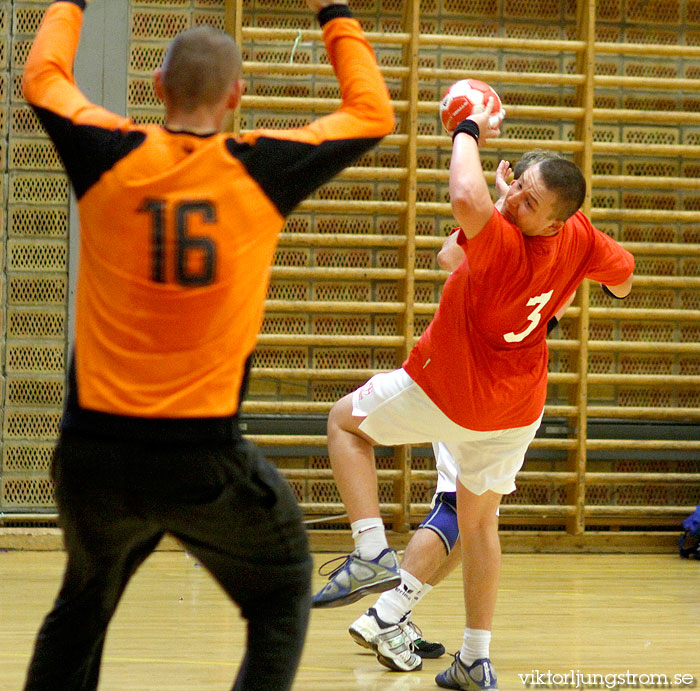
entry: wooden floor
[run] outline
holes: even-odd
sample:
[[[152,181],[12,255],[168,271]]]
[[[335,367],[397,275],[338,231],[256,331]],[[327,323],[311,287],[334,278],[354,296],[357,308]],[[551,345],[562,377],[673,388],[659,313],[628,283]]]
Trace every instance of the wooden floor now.
[[[687,685],[675,684],[675,689],[700,687],[700,563],[682,560],[675,555],[566,555],[506,554],[491,652],[502,691],[529,687],[521,676],[537,670],[542,674],[581,673],[583,682],[595,680],[585,675],[646,674],[686,675]],[[159,689],[197,691],[229,689],[243,648],[243,622],[204,570],[182,552],[156,552],[132,580],[109,631],[103,665],[101,689],[118,691]],[[347,607],[314,612],[294,691],[394,691],[435,689],[434,676],[449,664],[451,657],[425,661],[422,672],[395,674],[381,667],[371,653],[356,645],[347,634],[347,626],[374,602],[371,597]],[[37,629],[56,593],[65,557],[59,552],[0,552],[0,690],[19,690]],[[460,647],[464,622],[460,575],[457,571],[419,605],[414,616],[427,638],[442,641],[452,653]],[[551,676],[548,687],[531,683],[529,688],[576,688],[562,685],[563,678]],[[335,555],[316,555],[317,564]],[[316,587],[323,581],[315,576]]]

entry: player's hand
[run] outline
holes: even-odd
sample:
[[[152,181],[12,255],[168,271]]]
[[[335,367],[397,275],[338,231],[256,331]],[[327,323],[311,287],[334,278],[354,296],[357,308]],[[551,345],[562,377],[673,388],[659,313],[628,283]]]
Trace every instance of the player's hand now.
[[[508,180],[512,173],[512,169],[510,163],[505,160],[501,160],[496,170],[495,183],[496,191],[499,197],[507,193],[509,186]]]
[[[479,127],[479,144],[483,144],[486,139],[500,136],[500,125],[505,114],[503,109],[494,115],[493,110],[495,103],[493,98],[489,98],[485,109],[479,113],[474,113],[467,118],[475,122]]]
[[[317,13],[326,7],[333,5],[346,5],[348,4],[347,0],[307,0],[307,4],[311,10]]]

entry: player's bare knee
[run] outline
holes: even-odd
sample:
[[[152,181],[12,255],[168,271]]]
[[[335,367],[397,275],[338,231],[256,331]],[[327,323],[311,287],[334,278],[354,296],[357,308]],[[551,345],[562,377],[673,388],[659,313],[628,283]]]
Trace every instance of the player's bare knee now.
[[[328,417],[327,426],[328,435],[338,431],[353,431],[354,423],[352,413],[352,401],[349,396],[345,396],[334,404],[331,409]]]
[[[349,433],[370,444],[375,446],[375,442],[366,434],[360,430],[360,426],[365,418],[353,414],[352,394],[348,394],[333,405],[329,414],[327,425],[327,431],[329,438],[335,435],[345,433]]]

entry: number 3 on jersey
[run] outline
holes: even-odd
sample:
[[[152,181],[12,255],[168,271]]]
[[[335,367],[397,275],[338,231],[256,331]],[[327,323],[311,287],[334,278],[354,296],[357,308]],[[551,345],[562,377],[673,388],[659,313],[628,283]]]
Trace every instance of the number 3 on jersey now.
[[[553,294],[553,290],[535,297],[530,298],[527,304],[528,307],[535,306],[535,308],[527,317],[530,323],[526,329],[519,333],[511,332],[503,335],[504,340],[510,343],[519,342],[525,339],[537,326],[541,320],[541,311],[549,301]]]
[[[212,238],[200,235],[194,236],[188,233],[190,220],[196,215],[202,224],[214,224],[217,220],[216,206],[208,200],[182,201],[176,205],[172,215],[175,222],[176,253],[175,262],[175,277],[178,284],[187,287],[199,287],[209,285],[216,279],[217,246]],[[160,283],[165,283],[166,255],[166,202],[159,199],[147,199],[141,207],[141,211],[152,215],[151,239],[151,280]],[[199,255],[198,266],[193,269],[187,262],[193,251]]]

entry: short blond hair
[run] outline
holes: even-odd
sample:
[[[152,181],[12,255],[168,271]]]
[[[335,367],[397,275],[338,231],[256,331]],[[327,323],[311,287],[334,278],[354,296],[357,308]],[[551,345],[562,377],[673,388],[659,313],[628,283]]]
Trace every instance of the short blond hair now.
[[[233,39],[227,34],[208,25],[203,25],[182,32],[172,42],[167,51],[162,65],[163,85],[165,96],[169,104],[186,112],[191,112],[201,105],[213,105],[222,98],[232,83],[240,78],[241,66],[241,56]]]

